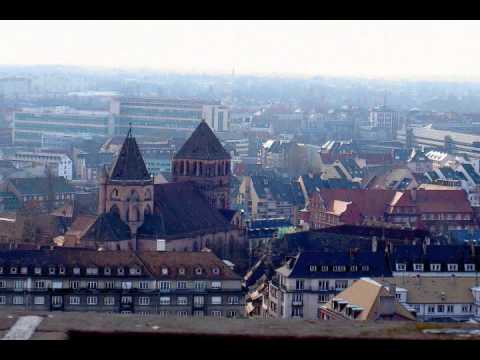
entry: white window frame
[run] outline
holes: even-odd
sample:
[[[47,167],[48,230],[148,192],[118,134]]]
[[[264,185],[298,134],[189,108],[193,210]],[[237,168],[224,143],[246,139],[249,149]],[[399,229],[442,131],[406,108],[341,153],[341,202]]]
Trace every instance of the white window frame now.
[[[87,288],[90,289],[97,289],[98,287],[98,281],[91,280],[93,281],[88,281],[87,284]]]
[[[6,305],[6,296],[2,295],[0,297],[0,305]]]
[[[96,296],[87,296],[87,305],[92,306],[97,305],[98,303],[98,297]]]
[[[111,275],[111,268],[109,267],[105,267],[104,270],[104,275],[109,276]]]
[[[138,297],[138,304],[142,306],[146,306],[150,305],[150,297],[146,296],[142,296]]]
[[[474,272],[475,270],[475,264],[474,264],[468,263],[470,264],[464,264],[464,268],[466,272]]]
[[[98,268],[96,267],[88,267],[86,270],[86,275],[98,275]]]
[[[211,304],[214,305],[221,305],[222,303],[222,297],[220,296],[212,296],[211,299]]]
[[[435,263],[436,264],[432,264],[434,263],[430,264],[430,271],[434,272],[438,272],[441,271],[441,264]]]
[[[406,271],[406,264],[404,263],[396,263],[396,270],[399,271]]]
[[[171,281],[167,281],[163,280],[162,281],[158,281],[158,286],[159,290],[164,291],[169,291],[171,288]]]
[[[450,272],[458,272],[458,264],[447,264],[447,270]]]
[[[113,296],[108,296],[104,297],[104,305],[108,306],[112,306],[115,305],[115,297]]]
[[[162,305],[170,305],[171,303],[171,297],[169,296],[161,296],[159,299],[159,304]]]
[[[177,305],[188,305],[188,297],[186,296],[181,296],[177,297]]]
[[[214,317],[222,317],[222,311],[218,310],[212,310],[211,312],[211,316]]]
[[[80,281],[78,280],[71,280],[69,283],[70,288],[72,289],[76,289],[80,288]]]
[[[44,305],[45,303],[45,297],[43,296],[34,296],[34,305]]]
[[[81,270],[80,267],[74,267],[73,270],[73,274],[75,275],[79,275],[81,274]]]
[[[413,270],[419,272],[423,272],[424,270],[424,264],[418,263],[414,263],[413,266]]]
[[[214,289],[221,289],[222,285],[221,281],[212,281],[211,283],[211,287]]]
[[[177,281],[176,286],[177,289],[187,289],[187,282],[185,281]]]
[[[150,287],[150,282],[148,281],[139,281],[139,289],[149,289]]]
[[[22,268],[21,266],[20,273],[23,274],[27,274],[28,272],[28,267],[23,266]]]

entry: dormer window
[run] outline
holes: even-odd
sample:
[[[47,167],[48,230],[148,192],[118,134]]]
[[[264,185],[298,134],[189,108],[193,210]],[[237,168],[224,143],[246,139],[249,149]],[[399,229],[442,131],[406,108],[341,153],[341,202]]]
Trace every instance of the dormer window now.
[[[212,270],[212,273],[215,275],[219,275],[220,271],[220,269],[216,267],[215,266]]]
[[[40,267],[35,267],[34,271],[35,275],[41,275],[42,271],[42,268]]]
[[[167,267],[163,267],[161,271],[162,273],[162,275],[168,275],[168,268]]]
[[[358,269],[357,265],[354,265],[350,266],[350,271],[353,272],[357,272],[358,270]]]
[[[449,264],[447,265],[448,271],[452,271],[454,272],[458,271],[458,264]]]
[[[86,271],[86,274],[89,275],[98,275],[98,268],[96,267],[88,267]]]
[[[124,269],[123,267],[119,267],[117,270],[117,274],[120,275],[122,275],[123,277],[124,273]]]
[[[399,271],[406,271],[406,264],[402,263],[397,263],[396,266],[396,270]]]
[[[55,267],[49,267],[49,275],[54,275],[55,273]]]
[[[65,267],[64,266],[60,266],[59,269],[59,274],[61,275],[65,275],[66,271]]]
[[[104,270],[104,275],[111,275],[111,268],[109,267],[105,267]]]
[[[422,264],[415,264],[413,265],[414,271],[418,271],[420,272],[424,270],[424,265]]]
[[[362,271],[367,272],[365,271],[369,271],[369,266],[367,265],[363,265],[362,267]]]
[[[21,271],[20,269],[21,274],[27,274],[28,272],[28,268],[26,267],[21,267]]]
[[[74,275],[80,275],[80,268],[78,267],[74,267],[73,272]]]
[[[441,264],[430,264],[430,271],[441,271]]]
[[[316,270],[316,266],[314,265],[310,265],[310,272],[315,272]]]
[[[184,267],[180,267],[178,273],[179,271],[179,275],[185,275],[186,272]]]
[[[129,271],[130,273],[130,275],[140,275],[140,269],[137,267],[131,267]],[[162,268],[162,272],[163,274],[163,270]]]
[[[197,275],[201,275],[202,273],[202,268],[198,267],[196,268],[195,269],[195,274]]]
[[[322,272],[328,272],[328,266],[327,265],[323,265],[322,268]]]
[[[0,274],[3,274],[3,267],[0,267]]]
[[[333,266],[333,271],[336,272],[342,272],[346,271],[346,266],[342,266],[337,265]]]
[[[15,267],[11,267],[10,269],[10,273],[13,274],[17,274],[17,268]]]
[[[475,271],[475,264],[466,264],[464,265],[465,271]]]

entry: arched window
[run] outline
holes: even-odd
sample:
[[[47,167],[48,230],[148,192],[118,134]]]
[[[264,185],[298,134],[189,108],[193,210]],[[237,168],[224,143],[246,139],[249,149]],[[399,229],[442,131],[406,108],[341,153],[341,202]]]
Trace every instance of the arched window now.
[[[152,198],[151,190],[148,187],[145,192],[145,196],[144,199],[147,200],[151,200]]]
[[[130,197],[130,201],[135,202],[139,201],[139,195],[137,191],[135,190],[131,190]]]
[[[116,189],[113,189],[110,195],[110,199],[112,200],[114,199],[118,199],[119,195],[118,189],[114,188]]]
[[[110,211],[109,212],[117,215],[120,216],[120,211],[117,205],[113,205],[110,209]]]
[[[138,207],[136,207],[136,206],[132,208],[132,213],[131,211],[129,221],[139,221],[140,217],[140,215]]]

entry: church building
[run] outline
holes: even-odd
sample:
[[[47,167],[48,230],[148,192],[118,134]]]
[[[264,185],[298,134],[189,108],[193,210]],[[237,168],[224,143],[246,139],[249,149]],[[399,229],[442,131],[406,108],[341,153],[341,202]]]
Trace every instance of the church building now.
[[[206,248],[212,250],[218,257],[233,260],[239,257],[246,258],[248,250],[243,220],[238,212],[229,209],[230,157],[206,122],[202,121],[173,159],[172,173],[173,183],[155,184],[147,169],[136,141],[130,129],[110,171],[105,170],[99,177],[98,215],[94,218],[78,217],[65,236],[65,245],[119,250],[199,251]]]

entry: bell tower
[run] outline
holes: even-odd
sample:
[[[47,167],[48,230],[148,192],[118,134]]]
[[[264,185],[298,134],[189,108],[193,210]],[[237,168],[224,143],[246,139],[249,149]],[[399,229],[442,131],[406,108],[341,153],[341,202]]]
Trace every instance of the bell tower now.
[[[135,239],[138,227],[142,225],[146,215],[153,213],[154,190],[153,179],[150,175],[147,169],[140,151],[130,128],[125,139],[121,149],[109,173],[104,170],[99,177],[99,200],[98,213],[101,214],[109,212],[118,214],[122,221],[126,223],[130,228],[133,240]]]
[[[172,182],[190,181],[194,182],[210,203],[212,207],[223,209],[229,209],[229,198],[231,170],[231,158],[209,126],[203,119],[180,150],[175,154],[172,164]]]

